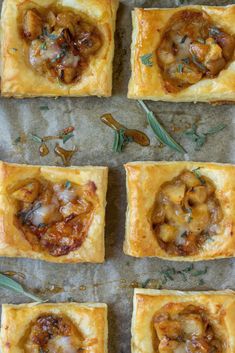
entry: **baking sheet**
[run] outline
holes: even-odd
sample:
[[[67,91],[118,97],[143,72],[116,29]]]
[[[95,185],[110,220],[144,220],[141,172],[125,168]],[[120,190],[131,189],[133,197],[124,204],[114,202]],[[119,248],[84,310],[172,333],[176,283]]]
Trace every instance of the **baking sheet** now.
[[[85,264],[52,264],[24,259],[0,258],[0,271],[14,271],[18,274],[14,278],[19,280],[28,289],[54,302],[73,300],[79,302],[91,301],[108,303],[109,309],[109,352],[130,352],[130,333],[133,287],[140,286],[150,279],[153,287],[164,280],[163,272],[168,266],[173,267],[178,271],[185,268],[188,264],[172,263],[158,259],[135,259],[124,255],[122,251],[124,232],[126,202],[125,179],[123,163],[138,160],[180,160],[183,156],[173,152],[167,147],[161,148],[147,125],[144,114],[135,101],[126,100],[127,86],[130,74],[130,63],[131,20],[130,13],[134,6],[149,7],[166,7],[177,6],[183,0],[142,1],[122,0],[118,12],[114,66],[114,86],[112,98],[67,98],[51,99],[41,98],[29,100],[0,99],[0,159],[10,162],[50,165],[60,165],[61,161],[51,152],[47,157],[39,158],[38,145],[32,141],[26,145],[14,145],[14,140],[22,133],[35,133],[40,136],[50,135],[70,125],[75,126],[75,139],[66,143],[66,147],[71,147],[74,141],[80,150],[72,160],[72,165],[106,165],[110,167],[107,201],[106,232],[106,261],[103,265]],[[156,102],[148,102],[149,106],[177,140],[187,149],[188,154],[183,157],[188,160],[235,163],[234,147],[235,117],[235,107],[231,105],[219,106],[210,106],[206,104],[175,104]],[[205,275],[195,276],[187,275],[187,281],[180,275],[174,275],[173,280],[167,279],[164,288],[186,290],[193,289],[206,290],[231,288],[235,290],[235,263],[233,259],[196,263],[195,271],[207,269]],[[112,153],[113,132],[99,120],[100,115],[110,112],[122,123],[128,127],[145,131],[151,139],[151,147],[144,148],[130,143],[121,154]],[[183,130],[197,120],[202,132],[222,122],[227,124],[229,128],[220,133],[210,137],[204,147],[197,152],[183,134]],[[0,303],[21,303],[28,302],[27,298],[6,290],[0,289]],[[235,1],[215,0],[211,1],[184,1],[184,4],[222,5],[235,4]],[[48,106],[49,110],[41,109]]]

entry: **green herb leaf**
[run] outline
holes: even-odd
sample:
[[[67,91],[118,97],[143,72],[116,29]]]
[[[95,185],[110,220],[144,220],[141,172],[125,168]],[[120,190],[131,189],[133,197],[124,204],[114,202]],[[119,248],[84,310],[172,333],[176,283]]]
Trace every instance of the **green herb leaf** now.
[[[192,55],[192,60],[193,62],[202,72],[206,72],[207,68],[201,63],[195,55]]]
[[[194,269],[194,265],[192,264],[181,271],[185,272],[189,272],[193,270]]]
[[[193,170],[192,171],[194,175],[198,178],[202,185],[203,185],[205,184],[205,180],[203,178],[201,174],[201,167],[199,167]]]
[[[32,140],[38,143],[42,143],[43,141],[44,140],[37,135],[35,134],[29,134]]]
[[[123,149],[125,145],[131,142],[133,142],[133,138],[129,137],[125,135],[125,131],[124,129],[120,129],[119,131],[114,130],[114,136],[113,151],[118,153],[122,152]]]
[[[201,286],[205,284],[205,281],[202,279],[199,280],[199,285]]]
[[[187,231],[185,231],[179,236],[182,238],[186,238],[188,234],[187,235]]]
[[[25,224],[31,216],[37,209],[41,208],[42,204],[39,202],[35,203],[29,210],[20,212],[19,211],[18,216],[22,219],[22,223]]]
[[[24,295],[32,299],[37,302],[42,302],[44,301],[40,298],[24,290],[24,289],[19,283],[12,279],[2,274],[0,274],[0,287],[11,290]]]
[[[45,106],[40,106],[40,110],[47,111],[49,110],[49,108],[46,104]]]
[[[166,270],[162,271],[162,273],[166,279],[168,279],[172,281],[174,280],[173,276],[177,273],[175,269],[172,267],[168,267]]]
[[[217,133],[221,131],[225,128],[227,127],[227,125],[222,123],[212,128],[211,129],[204,133],[199,134],[197,131],[197,128],[195,124],[193,124],[192,129],[185,131],[184,134],[185,135],[192,140],[195,144],[195,149],[196,151],[200,150],[202,146],[206,143],[207,139],[207,135],[212,135]]]
[[[186,40],[188,36],[186,35],[185,34],[183,38],[182,38],[180,43],[182,44],[185,43]]]
[[[65,187],[66,189],[70,189],[71,187],[71,182],[70,181],[66,181],[65,183]]]
[[[138,101],[140,105],[146,113],[148,122],[153,131],[160,142],[168,146],[172,149],[181,153],[187,153],[185,149],[173,139],[165,129],[158,121],[154,115],[152,111],[150,111],[146,104],[143,101],[139,100]]]
[[[179,275],[181,275],[183,280],[186,282],[187,281],[187,277],[185,273],[181,271],[178,271]]]
[[[154,54],[150,53],[148,54],[142,55],[140,58],[143,65],[150,67],[154,66],[153,65],[152,59],[153,55]]]
[[[63,136],[63,143],[64,145],[67,141],[73,137],[74,137],[74,134],[72,133],[70,133]]]
[[[21,142],[21,137],[19,135],[14,141],[15,144],[17,144]]]
[[[184,68],[183,64],[178,64],[178,68],[177,69],[179,73],[183,73],[183,66]]]
[[[213,134],[215,134],[221,131],[227,127],[227,125],[222,123],[212,128],[206,132],[206,135]]]
[[[119,132],[115,130],[114,133],[114,140],[113,147],[113,151],[116,152],[118,151],[119,141],[119,136],[120,138]]]
[[[184,62],[185,64],[189,64],[190,62],[190,58],[188,57],[184,58],[183,57],[182,62]]]
[[[40,49],[45,50],[47,49],[47,43],[45,42],[41,44]]]
[[[208,270],[208,267],[206,267],[202,270],[199,270],[192,273],[190,274],[193,276],[198,276],[206,274]]]
[[[210,37],[211,36],[217,36],[221,34],[221,30],[220,32],[219,28],[215,27],[211,27],[209,30]]]

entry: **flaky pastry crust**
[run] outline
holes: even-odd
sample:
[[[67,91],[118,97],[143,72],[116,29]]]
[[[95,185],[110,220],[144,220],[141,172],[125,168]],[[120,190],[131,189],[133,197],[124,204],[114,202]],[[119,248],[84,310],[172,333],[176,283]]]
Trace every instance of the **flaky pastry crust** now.
[[[235,194],[235,168],[233,165],[212,163],[186,162],[133,162],[125,165],[127,176],[127,189],[128,205],[126,219],[126,233],[124,245],[124,250],[125,254],[136,257],[158,257],[169,260],[190,261],[209,260],[219,258],[233,257],[235,255],[234,220]],[[152,228],[149,215],[155,201],[156,196],[162,184],[178,176],[182,171],[187,170],[191,171],[200,168],[202,174],[212,180],[216,188],[215,194],[220,203],[223,213],[223,218],[220,224],[220,232],[210,241],[205,242],[197,253],[190,256],[183,256],[171,255],[161,248]]]
[[[63,0],[5,0],[3,4],[1,25],[2,29],[1,56],[1,85],[2,95],[6,97],[15,97],[19,98],[41,96],[88,96],[92,95],[99,96],[110,96],[112,89],[112,63],[114,52],[114,35],[116,18],[116,14],[118,6],[118,0],[86,0],[88,1],[74,0],[69,1]],[[19,11],[40,7],[49,7],[55,5],[61,6],[88,17],[91,22],[95,24],[98,29],[102,34],[103,40],[102,48],[91,58],[88,68],[83,72],[81,80],[78,83],[69,85],[62,84],[58,81],[51,81],[46,77],[34,71],[26,59],[26,45],[18,29],[18,17]]]
[[[0,256],[13,257],[21,257],[44,260],[49,262],[66,263],[90,262],[99,263],[104,262],[104,237],[105,215],[106,196],[108,171],[107,167],[74,167],[66,168],[58,167],[36,166],[13,164],[0,162],[0,252]],[[42,249],[39,251],[35,251],[30,243],[25,237],[21,229],[15,225],[14,219],[17,205],[9,191],[13,186],[21,183],[28,179],[37,178],[41,177],[53,183],[63,182],[67,180],[76,185],[85,185],[91,181],[93,182],[96,188],[95,192],[98,200],[91,223],[88,230],[87,236],[82,244],[78,249],[71,251],[66,255],[56,257],[51,255]]]
[[[107,353],[108,326],[107,321],[107,308],[106,304],[96,303],[86,303],[82,304],[74,303],[65,303],[49,304],[32,304],[10,305],[3,305],[2,310],[1,337],[1,347],[2,353],[19,353],[27,340],[33,322],[40,316],[45,314],[68,318],[82,336],[82,350],[86,352],[99,353]],[[31,349],[35,348],[32,345]],[[29,345],[27,348],[30,349]]]
[[[155,333],[153,327],[153,320],[156,313],[164,307],[164,305],[172,303],[180,303],[198,306],[204,308],[208,314],[210,322],[214,325],[217,333],[225,339],[225,353],[235,353],[235,341],[233,333],[234,329],[235,309],[235,296],[234,292],[229,290],[223,291],[212,291],[186,292],[166,290],[139,289],[135,289],[134,298],[134,303],[132,321],[132,353],[154,353],[159,351],[154,346],[154,337]]]
[[[190,86],[175,93],[170,93],[166,91],[160,69],[157,61],[156,50],[160,42],[166,26],[170,18],[176,13],[185,9],[202,11],[209,15],[214,23],[225,30],[230,34],[234,36],[235,32],[233,24],[235,20],[235,5],[222,7],[220,6],[190,6],[175,8],[160,9],[160,8],[145,9],[137,8],[133,11],[132,17],[133,23],[133,30],[131,52],[131,57],[132,75],[129,83],[128,98],[160,101],[179,102],[193,102],[224,103],[235,102],[235,67],[234,56],[226,68],[221,71],[217,77],[211,78],[204,78],[198,82]],[[152,55],[151,60],[152,66],[143,65],[141,61],[141,57],[148,54]]]

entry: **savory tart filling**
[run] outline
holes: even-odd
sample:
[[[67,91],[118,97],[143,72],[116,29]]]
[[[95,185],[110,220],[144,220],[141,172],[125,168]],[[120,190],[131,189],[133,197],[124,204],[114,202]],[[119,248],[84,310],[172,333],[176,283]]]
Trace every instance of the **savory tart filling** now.
[[[168,303],[154,316],[153,322],[156,335],[156,348],[159,353],[220,353],[224,351],[224,341],[219,337],[216,329],[209,320],[208,315],[205,309],[199,306],[193,305],[194,304]]]
[[[170,181],[163,184],[157,194],[151,217],[152,228],[156,235],[160,247],[168,253],[173,255],[184,256],[196,254],[207,240],[211,240],[215,235],[219,233],[219,224],[223,218],[223,214],[220,203],[215,194],[216,190],[215,185],[208,177],[201,175],[200,168],[190,171],[185,169],[181,174]]]
[[[68,318],[48,313],[40,316],[33,322],[30,328],[30,332],[27,340],[24,346],[25,352],[30,353],[78,353],[83,350],[81,346],[82,340],[81,335],[73,324]]]
[[[165,87],[168,92],[175,93],[198,82],[204,77],[211,78],[215,77],[224,69],[234,56],[235,42],[235,37],[221,28],[214,25],[209,16],[204,11],[188,10],[183,10],[178,12],[170,18],[169,23],[166,27],[159,46],[157,49],[157,58],[164,82]]]
[[[15,216],[15,222],[17,227],[21,230],[28,241],[36,251],[45,251],[54,256],[60,256],[65,255],[79,248],[83,243],[86,237],[93,218],[94,211],[97,203],[96,188],[95,184],[91,182],[84,186],[73,184],[69,181],[54,184],[47,180],[42,179],[32,179],[24,181],[24,184],[19,186],[10,192],[11,196],[16,202],[16,206],[17,212]]]
[[[28,60],[32,68],[41,74],[46,76],[51,79],[57,79],[65,84],[72,84],[77,82],[81,79],[82,73],[89,64],[90,58],[98,52],[102,45],[102,39],[101,34],[97,27],[81,17],[81,15],[74,13],[70,10],[51,7],[43,11],[35,8],[28,9],[23,15],[21,21],[20,31],[23,37],[28,44]]]

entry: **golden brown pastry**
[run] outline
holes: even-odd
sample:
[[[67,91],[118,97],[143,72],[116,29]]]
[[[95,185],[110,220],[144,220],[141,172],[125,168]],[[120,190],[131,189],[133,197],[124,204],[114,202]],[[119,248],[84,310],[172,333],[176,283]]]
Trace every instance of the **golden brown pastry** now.
[[[1,76],[1,85],[2,95],[8,97],[12,96],[17,98],[40,96],[87,96],[91,95],[102,96],[110,96],[112,89],[112,63],[114,51],[114,36],[116,16],[118,5],[118,0],[73,0],[69,1],[63,0],[4,0],[2,11]]]
[[[234,220],[235,198],[235,166],[227,164],[188,162],[135,162],[126,164],[128,205],[126,220],[126,234],[124,246],[124,252],[128,255],[138,257],[158,257],[170,260],[193,261],[230,257],[235,256]]]
[[[0,162],[0,256],[15,257],[23,257],[63,263],[82,262],[95,262],[99,263],[104,261],[104,231],[107,179],[107,167],[75,167],[67,168],[11,164]]]
[[[132,323],[132,353],[220,353],[235,353],[234,329],[235,309],[235,295],[233,291],[203,292],[185,292],[165,290],[136,289],[134,296],[134,303]]]
[[[29,353],[78,353],[82,352],[87,353],[107,353],[107,338],[108,334],[107,315],[107,308],[106,304],[92,303],[86,303],[82,304],[74,303],[62,303],[60,304],[33,304],[11,305],[3,305],[2,310],[1,337],[1,353],[18,353],[22,352]]]
[[[144,9],[136,8],[133,12],[133,34],[131,52],[132,75],[129,84],[128,97],[135,99],[147,99],[159,101],[182,102],[235,102],[235,30],[233,24],[235,20],[235,5],[225,7],[207,6],[189,6],[176,8],[158,9]]]

